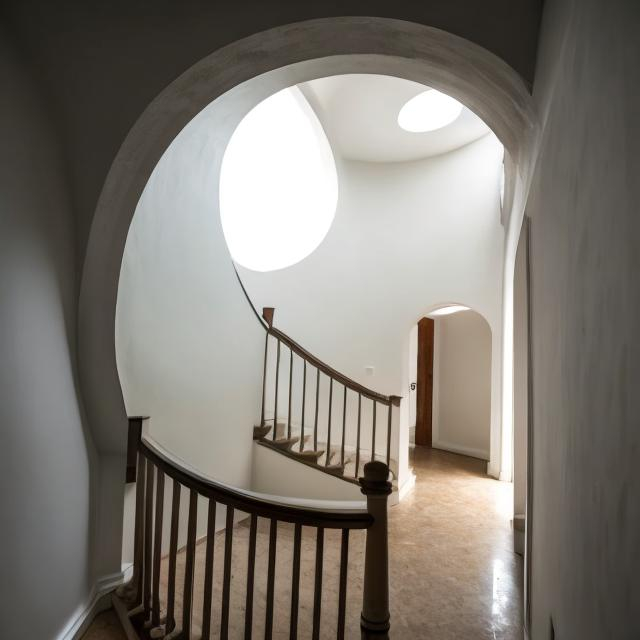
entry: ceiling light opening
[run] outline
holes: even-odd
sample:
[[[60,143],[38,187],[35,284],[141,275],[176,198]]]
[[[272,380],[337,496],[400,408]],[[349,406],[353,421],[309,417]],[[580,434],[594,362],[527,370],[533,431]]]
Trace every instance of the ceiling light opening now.
[[[454,122],[461,114],[463,105],[453,98],[434,89],[430,89],[417,95],[404,104],[398,115],[398,125],[407,132],[420,133],[438,130]]]

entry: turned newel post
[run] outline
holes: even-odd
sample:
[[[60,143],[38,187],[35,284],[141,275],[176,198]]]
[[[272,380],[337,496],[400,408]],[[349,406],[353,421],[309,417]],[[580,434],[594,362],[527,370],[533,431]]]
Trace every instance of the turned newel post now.
[[[117,595],[123,598],[128,605],[134,606],[140,603],[142,598],[143,552],[144,522],[145,480],[146,459],[139,452],[142,435],[143,424],[147,417],[139,416],[127,419],[129,424],[126,469],[126,483],[136,482],[136,496],[134,530],[134,552],[133,573],[130,581],[117,589]]]
[[[367,529],[365,559],[363,606],[361,617],[361,636],[363,640],[376,639],[387,639],[390,626],[389,619],[388,533],[387,518],[387,499],[392,490],[392,484],[388,481],[389,467],[381,461],[372,461],[364,465],[364,477],[360,479],[362,493],[366,495],[368,512],[374,519],[373,524]]]

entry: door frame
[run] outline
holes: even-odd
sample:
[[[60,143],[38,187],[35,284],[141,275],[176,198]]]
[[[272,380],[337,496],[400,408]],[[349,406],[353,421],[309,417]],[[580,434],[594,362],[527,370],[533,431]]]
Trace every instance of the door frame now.
[[[424,316],[418,323],[417,371],[416,382],[416,413],[415,444],[429,447],[433,446],[433,385],[435,320]]]

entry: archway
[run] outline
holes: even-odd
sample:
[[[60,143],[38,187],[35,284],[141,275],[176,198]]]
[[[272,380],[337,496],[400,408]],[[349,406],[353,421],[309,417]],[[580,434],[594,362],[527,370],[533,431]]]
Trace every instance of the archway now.
[[[478,114],[492,129],[502,143],[515,170],[508,177],[516,194],[509,225],[519,229],[527,177],[529,143],[537,130],[529,93],[517,73],[493,54],[461,38],[439,30],[402,21],[377,18],[340,18],[315,20],[276,28],[244,39],[215,52],[184,73],[149,105],[131,130],[114,161],[102,191],[91,228],[82,278],[79,306],[79,362],[85,405],[99,452],[123,457],[126,444],[126,418],[116,363],[114,342],[115,312],[120,268],[128,229],[141,193],[159,159],[183,127],[216,98],[233,90],[233,115],[220,133],[221,149],[234,127],[234,117],[239,118],[264,97],[284,87],[313,78],[340,73],[381,73],[411,79],[441,90],[454,97]],[[119,501],[105,498],[102,508],[113,510]],[[120,489],[110,485],[99,488],[105,497]],[[103,519],[114,519],[111,512],[98,516]],[[259,78],[248,87],[244,81]]]

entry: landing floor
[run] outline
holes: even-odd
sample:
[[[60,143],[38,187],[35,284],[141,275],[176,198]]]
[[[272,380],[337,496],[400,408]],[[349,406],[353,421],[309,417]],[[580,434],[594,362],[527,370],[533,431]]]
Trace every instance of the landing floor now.
[[[413,464],[417,479],[415,490],[389,512],[391,605],[391,637],[396,639],[473,640],[513,640],[522,638],[522,559],[513,553],[510,513],[513,486],[490,479],[484,474],[485,462],[445,452],[418,447],[413,452]],[[288,637],[288,603],[286,579],[291,547],[291,533],[284,528],[278,535],[278,566],[282,566],[283,581],[280,590],[277,584],[275,637]],[[299,638],[311,637],[306,626],[311,620],[311,612],[305,605],[305,582],[311,594],[314,568],[313,538],[303,541],[300,624]],[[325,583],[328,587],[323,609],[330,613],[335,607],[331,584],[337,584],[338,541],[328,535],[325,542]],[[354,534],[350,552],[349,575],[356,587],[360,586],[362,578],[363,540]],[[84,640],[121,640],[117,630],[111,626],[108,613],[97,619]],[[237,604],[232,613],[230,637],[243,637],[242,626],[243,585],[239,579],[231,595]],[[354,588],[348,600],[348,638],[358,638],[359,589]],[[240,524],[234,536],[234,568],[246,552],[247,527]],[[263,613],[259,605],[262,586],[257,583],[254,637],[258,637]],[[195,593],[194,638],[199,628],[202,593]],[[335,625],[328,614],[321,637],[335,637]],[[198,574],[204,563],[204,545],[199,545],[197,554]],[[216,543],[216,559],[222,559],[222,550]],[[269,538],[266,527],[258,538]],[[178,558],[178,578],[182,568]],[[239,565],[238,576],[245,574]],[[220,600],[214,592],[214,603]]]

